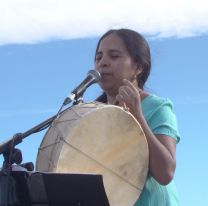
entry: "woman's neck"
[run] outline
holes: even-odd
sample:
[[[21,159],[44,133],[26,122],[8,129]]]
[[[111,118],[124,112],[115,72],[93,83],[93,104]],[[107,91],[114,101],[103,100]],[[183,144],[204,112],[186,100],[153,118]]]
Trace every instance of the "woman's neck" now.
[[[107,95],[107,102],[108,104],[117,105],[118,103],[117,99],[116,101],[116,96],[113,96]]]

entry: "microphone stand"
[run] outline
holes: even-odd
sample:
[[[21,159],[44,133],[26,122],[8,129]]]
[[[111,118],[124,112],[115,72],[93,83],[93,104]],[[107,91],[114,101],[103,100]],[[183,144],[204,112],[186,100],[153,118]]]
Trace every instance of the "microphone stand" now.
[[[9,195],[12,196],[9,194],[10,188],[10,183],[12,184],[10,176],[11,176],[12,166],[13,163],[20,164],[22,161],[22,154],[21,150],[15,148],[16,145],[20,144],[23,140],[25,138],[34,133],[40,132],[41,131],[49,127],[55,119],[59,117],[60,114],[64,112],[67,108],[66,109],[62,111],[63,107],[72,102],[74,100],[73,105],[79,104],[82,100],[82,97],[79,96],[79,98],[76,94],[72,97],[67,97],[58,111],[56,115],[53,116],[34,127],[23,133],[17,133],[11,138],[5,142],[1,144],[0,145],[0,155],[3,154],[4,159],[3,166],[0,171],[0,205],[3,206],[7,206],[12,204],[9,204],[9,200],[11,202],[12,200],[9,199]],[[13,195],[12,197],[13,201],[14,201],[18,199]]]

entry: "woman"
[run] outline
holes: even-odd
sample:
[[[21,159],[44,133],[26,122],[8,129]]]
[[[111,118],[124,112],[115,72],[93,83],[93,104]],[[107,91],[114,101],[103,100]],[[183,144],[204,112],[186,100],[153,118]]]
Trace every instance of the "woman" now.
[[[105,103],[127,107],[141,125],[145,134],[148,143],[149,151],[149,174],[142,192],[139,198],[135,204],[135,206],[174,206],[179,205],[175,188],[172,179],[173,179],[176,166],[176,143],[180,140],[175,116],[172,110],[172,104],[170,100],[158,97],[148,93],[144,89],[144,85],[149,76],[151,65],[150,50],[147,42],[140,34],[132,30],[124,29],[120,29],[118,30],[110,30],[102,36],[98,43],[95,56],[95,68],[100,72],[101,76],[100,85],[104,92],[97,100]]]

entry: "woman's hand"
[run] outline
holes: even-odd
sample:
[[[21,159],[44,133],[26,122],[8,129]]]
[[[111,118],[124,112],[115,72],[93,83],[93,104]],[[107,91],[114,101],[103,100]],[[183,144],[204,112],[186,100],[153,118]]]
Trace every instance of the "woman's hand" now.
[[[140,94],[141,90],[139,90],[128,80],[124,79],[123,81],[124,85],[123,85],[119,88],[119,92],[117,96],[116,95],[116,100],[118,101],[120,106],[126,107],[130,109],[128,110],[134,115],[136,119],[139,119],[143,114],[142,115],[141,102],[141,98]]]

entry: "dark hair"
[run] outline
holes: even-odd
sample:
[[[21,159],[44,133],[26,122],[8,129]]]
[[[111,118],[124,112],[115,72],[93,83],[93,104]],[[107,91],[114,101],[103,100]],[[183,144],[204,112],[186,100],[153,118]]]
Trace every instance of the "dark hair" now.
[[[151,67],[151,56],[149,46],[147,42],[143,36],[137,32],[129,29],[120,29],[116,30],[114,29],[106,32],[99,40],[96,49],[96,54],[99,48],[101,42],[104,38],[113,33],[114,33],[120,37],[124,44],[130,56],[134,62],[138,64],[138,65],[142,70],[142,72],[137,76],[137,80],[139,88],[143,89],[144,85],[147,80],[150,73]],[[102,100],[104,96],[102,95],[96,99],[99,101],[101,97],[101,101]]]

